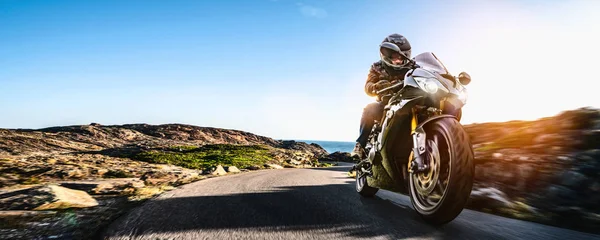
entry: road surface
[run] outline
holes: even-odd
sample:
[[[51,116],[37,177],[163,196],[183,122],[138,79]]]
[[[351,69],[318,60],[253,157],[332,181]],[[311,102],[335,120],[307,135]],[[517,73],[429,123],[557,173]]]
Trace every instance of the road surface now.
[[[111,224],[104,233],[104,239],[365,239],[562,239],[600,239],[600,235],[594,235],[467,210],[463,211],[454,221],[441,227],[435,227],[425,224],[411,207],[410,201],[406,196],[386,191],[380,190],[376,198],[368,199],[362,198],[354,191],[354,179],[347,177],[346,173],[350,166],[345,165],[331,168],[265,170],[208,179],[183,186],[178,189],[163,194],[157,198],[149,201]]]

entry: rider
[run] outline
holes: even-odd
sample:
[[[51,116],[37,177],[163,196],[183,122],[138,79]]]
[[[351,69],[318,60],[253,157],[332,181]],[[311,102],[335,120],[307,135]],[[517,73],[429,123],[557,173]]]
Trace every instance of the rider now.
[[[368,96],[376,96],[376,102],[369,104],[364,108],[360,123],[360,134],[356,142],[357,142],[351,155],[357,156],[361,159],[365,158],[366,154],[364,149],[375,120],[381,120],[386,102],[382,101],[381,97],[376,94],[376,92],[403,80],[406,73],[410,68],[411,46],[407,39],[402,35],[394,33],[386,37],[380,45],[380,56],[381,60],[372,64],[369,72],[365,86],[365,91]]]

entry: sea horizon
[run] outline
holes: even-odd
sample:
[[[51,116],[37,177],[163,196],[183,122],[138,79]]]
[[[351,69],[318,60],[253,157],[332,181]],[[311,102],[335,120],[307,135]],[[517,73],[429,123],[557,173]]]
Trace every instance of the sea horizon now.
[[[342,141],[320,140],[307,140],[301,139],[303,140],[295,139],[289,139],[298,142],[304,142],[308,144],[314,143],[319,145],[325,149],[328,153],[341,152],[350,152],[354,149],[355,142],[347,141]]]

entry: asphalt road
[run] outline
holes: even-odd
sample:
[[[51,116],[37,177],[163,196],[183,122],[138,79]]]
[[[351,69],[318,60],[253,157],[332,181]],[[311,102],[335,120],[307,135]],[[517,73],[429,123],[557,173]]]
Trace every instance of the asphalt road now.
[[[346,172],[350,166],[341,166],[331,168],[266,170],[208,179],[183,186],[179,189],[168,192],[148,202],[112,223],[105,233],[104,239],[359,239],[562,239],[600,239],[600,235],[594,235],[487,214],[469,210],[465,210],[452,222],[441,227],[435,227],[425,224],[411,207],[410,201],[406,196],[380,190],[375,199],[363,199],[354,191],[354,179],[347,177]]]

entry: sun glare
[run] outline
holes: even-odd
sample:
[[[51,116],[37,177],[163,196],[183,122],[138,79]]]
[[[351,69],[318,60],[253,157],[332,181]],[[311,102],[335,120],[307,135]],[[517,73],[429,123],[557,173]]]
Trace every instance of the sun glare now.
[[[550,3],[544,7],[486,3],[485,7],[474,6],[478,11],[470,11],[476,21],[460,23],[461,32],[456,34],[467,36],[449,44],[448,49],[439,54],[446,65],[457,74],[461,71],[467,71],[474,79],[469,88],[469,102],[464,111],[464,123],[516,120],[531,120],[556,114],[564,110],[588,106],[599,106],[600,102],[595,89],[597,84],[589,71],[598,67],[594,61],[600,52],[597,44],[600,40],[600,30],[589,26],[600,26],[600,19],[591,13],[600,9],[598,4],[591,2],[580,2],[576,3]]]

